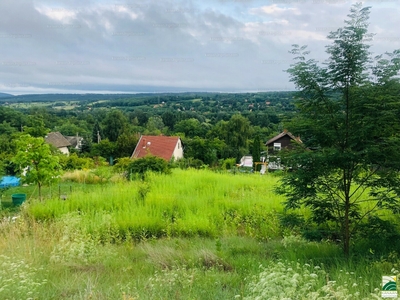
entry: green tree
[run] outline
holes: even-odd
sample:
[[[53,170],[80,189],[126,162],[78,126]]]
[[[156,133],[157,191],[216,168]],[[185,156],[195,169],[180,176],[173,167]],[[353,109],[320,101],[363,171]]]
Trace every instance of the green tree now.
[[[104,121],[104,129],[103,131],[106,137],[112,142],[116,142],[118,138],[119,135],[126,129],[128,125],[128,121],[126,116],[119,110],[111,110],[107,115]]]
[[[349,256],[351,238],[366,216],[370,216],[379,209],[386,209],[399,213],[400,181],[399,171],[400,167],[399,93],[400,85],[396,76],[400,69],[400,51],[396,50],[384,57],[376,56],[375,66],[371,66],[371,54],[367,43],[372,35],[368,33],[369,8],[362,8],[360,4],[355,4],[351,9],[344,27],[330,33],[328,37],[333,43],[326,48],[330,58],[323,68],[313,59],[305,60],[308,53],[305,46],[294,45],[293,53],[297,61],[288,69],[291,79],[299,90],[297,105],[298,112],[290,127],[291,131],[301,136],[306,147],[300,147],[284,156],[283,164],[293,169],[282,180],[278,192],[287,196],[286,208],[295,209],[304,205],[312,210],[312,221],[332,228],[340,233],[344,254]]]
[[[163,119],[159,116],[153,116],[149,118],[146,124],[146,128],[145,133],[148,134],[152,134],[157,135],[161,134],[164,130],[165,126],[163,122]]]
[[[257,135],[256,135],[253,141],[251,152],[253,159],[253,165],[254,171],[258,171],[255,163],[260,161],[261,155],[261,144],[260,137]]]
[[[225,146],[224,142],[216,138],[207,140],[208,139],[203,139],[199,137],[195,137],[192,139],[184,139],[185,151],[185,158],[193,158],[201,161],[205,164],[212,165],[217,163],[219,157],[221,157],[221,152]]]
[[[248,151],[248,138],[251,136],[252,128],[248,119],[239,114],[235,114],[227,121],[222,120],[217,123],[207,134],[207,138],[217,138],[225,142],[226,146],[223,152],[223,158],[230,158],[235,157],[237,161]]]
[[[91,154],[93,156],[100,156],[106,159],[108,159],[115,156],[116,148],[116,143],[112,142],[107,139],[103,139],[105,140],[101,140],[98,144],[94,144],[92,145]]]
[[[39,198],[42,199],[42,194],[41,189],[43,185],[48,184],[57,180],[61,169],[58,156],[52,153],[50,145],[45,142],[44,138],[40,137],[35,138],[27,134],[23,134],[15,142],[18,150],[16,155],[12,159],[13,163],[18,166],[18,170],[21,175],[22,180],[27,184],[34,183],[38,185]]]
[[[191,119],[187,119],[177,122],[174,127],[176,132],[183,133],[185,134],[185,137],[189,137],[192,138],[196,136],[202,137],[205,135],[206,131],[205,127],[203,127],[199,120],[194,118],[189,118]]]
[[[118,158],[131,156],[134,150],[139,139],[139,135],[138,134],[134,134],[127,132],[123,132],[118,138],[116,142],[116,155]]]
[[[17,132],[16,128],[12,127],[9,122],[3,121],[3,123],[0,123],[0,135],[8,135],[8,136],[12,134],[13,133]]]
[[[42,115],[37,114],[29,117],[27,126],[23,126],[23,131],[27,134],[28,134],[34,137],[43,137],[50,131],[45,125],[44,119]]]
[[[60,126],[55,130],[58,131],[65,136],[74,136],[78,134],[80,136],[88,132],[87,131],[86,126],[82,126],[83,124],[78,125],[74,124],[69,121],[65,122]]]
[[[176,113],[171,111],[165,111],[167,112],[163,113],[161,117],[162,117],[163,122],[171,131],[174,129],[175,123],[176,123],[178,118]]]
[[[21,130],[21,126],[25,123],[25,115],[22,113],[13,109],[6,107],[2,106],[1,108],[0,106],[0,123],[4,123],[5,122],[10,123],[10,125],[19,131]]]
[[[226,144],[230,147],[232,152],[230,157],[236,157],[237,161],[248,151],[247,147],[248,143],[248,138],[250,137],[251,131],[250,123],[248,119],[244,117],[239,114],[236,114],[231,117],[227,124],[227,131]]]

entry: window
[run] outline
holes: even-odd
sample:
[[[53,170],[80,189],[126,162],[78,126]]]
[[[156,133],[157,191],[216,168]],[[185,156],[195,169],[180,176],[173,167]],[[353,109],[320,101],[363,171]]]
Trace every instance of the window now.
[[[281,143],[274,143],[273,147],[274,151],[280,151],[281,149]]]

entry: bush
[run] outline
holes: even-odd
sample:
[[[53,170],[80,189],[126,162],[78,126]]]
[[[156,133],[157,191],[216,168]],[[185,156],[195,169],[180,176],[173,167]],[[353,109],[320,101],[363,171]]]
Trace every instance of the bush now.
[[[394,223],[388,220],[381,219],[381,218],[375,215],[371,215],[373,216],[369,216],[366,222],[362,223],[355,234],[355,239],[356,247],[355,247],[358,252],[363,253],[371,251],[378,254],[388,253],[392,251],[397,251],[400,245],[400,234]]]
[[[229,170],[236,166],[236,159],[234,158],[229,158],[224,160],[223,159],[222,165],[222,169],[227,170]]]
[[[304,218],[300,215],[293,213],[283,212],[285,213],[280,214],[279,217],[279,221],[281,229],[284,233],[286,231],[294,232],[298,232],[305,227],[305,222]]]
[[[175,162],[176,166],[177,166],[182,169],[186,169],[191,168],[199,169],[205,164],[199,159],[197,159],[189,157],[190,158],[184,158],[180,159]]]
[[[126,175],[128,179],[132,179],[132,175],[137,175],[143,180],[145,177],[145,173],[149,171],[165,174],[171,174],[171,168],[168,162],[161,158],[153,156],[147,156],[142,158],[134,159],[128,166]]]
[[[94,167],[94,161],[90,158],[78,157],[77,153],[72,153],[72,154],[68,156],[64,155],[59,155],[60,161],[60,166],[61,164],[63,170],[76,170],[89,169]]]
[[[118,158],[116,161],[115,166],[114,164],[113,168],[116,173],[121,173],[125,172],[128,168],[129,164],[133,161],[128,157],[124,157],[122,158]]]

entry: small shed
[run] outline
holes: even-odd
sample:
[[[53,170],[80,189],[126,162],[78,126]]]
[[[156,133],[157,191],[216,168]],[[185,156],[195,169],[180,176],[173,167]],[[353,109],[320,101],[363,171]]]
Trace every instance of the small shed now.
[[[242,167],[248,167],[252,168],[253,166],[253,157],[249,155],[245,156],[244,156],[241,158],[239,166]]]

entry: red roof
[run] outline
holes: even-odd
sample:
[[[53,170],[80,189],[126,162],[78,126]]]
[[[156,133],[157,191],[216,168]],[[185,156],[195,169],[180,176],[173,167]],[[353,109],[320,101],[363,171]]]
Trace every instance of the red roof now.
[[[140,138],[132,155],[131,158],[140,158],[150,154],[154,156],[160,157],[168,161],[171,160],[176,146],[180,139],[179,137],[163,136],[146,136],[142,135]]]

